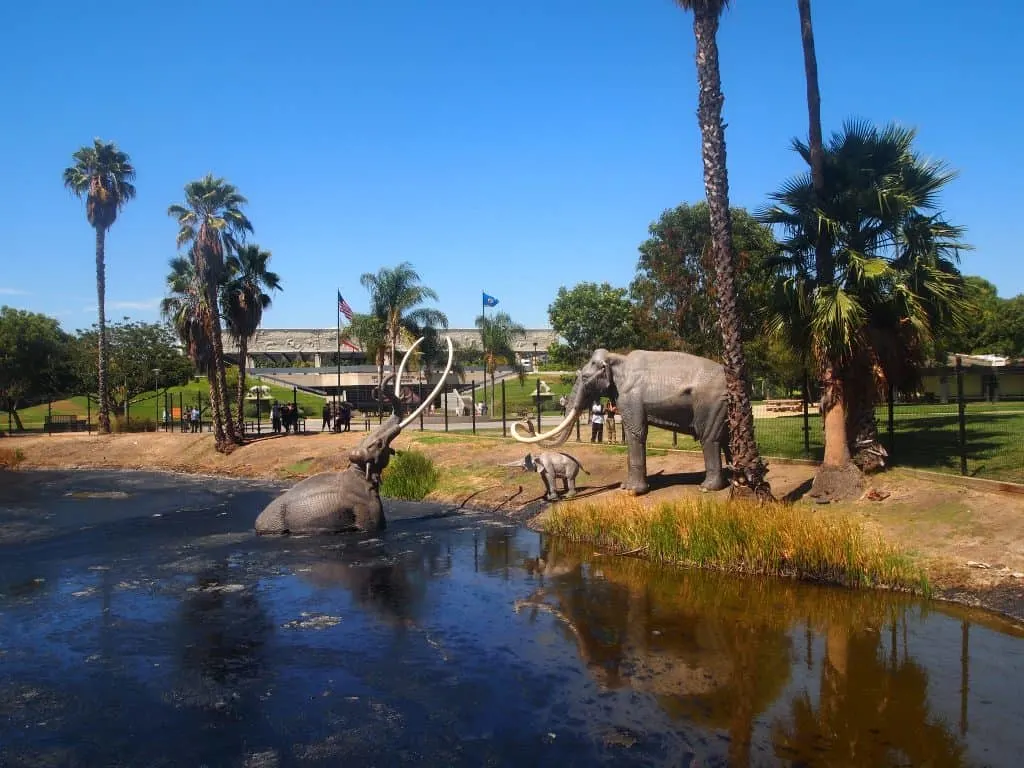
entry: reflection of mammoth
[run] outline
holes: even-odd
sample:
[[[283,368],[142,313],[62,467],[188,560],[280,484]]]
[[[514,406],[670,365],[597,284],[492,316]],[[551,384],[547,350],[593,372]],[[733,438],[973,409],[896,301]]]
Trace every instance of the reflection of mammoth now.
[[[599,348],[578,374],[568,402],[568,412],[563,422],[547,433],[529,437],[521,436],[515,424],[512,433],[519,441],[532,443],[554,440],[553,445],[559,445],[566,440],[578,416],[601,397],[610,397],[616,401],[623,426],[623,437],[628,449],[628,474],[622,489],[639,494],[647,492],[646,443],[649,425],[653,425],[693,436],[701,443],[705,460],[706,476],[701,486],[702,490],[719,490],[727,486],[722,467],[722,451],[729,462],[727,423],[727,393],[723,366],[710,360],[681,352],[658,352],[638,350],[622,356]]]
[[[425,596],[427,574],[409,573],[420,569],[408,562],[356,566],[340,562],[325,562],[313,564],[308,573],[303,574],[304,578],[321,587],[343,587],[350,593],[357,604],[368,607],[385,617],[402,620],[410,619],[415,612]]]

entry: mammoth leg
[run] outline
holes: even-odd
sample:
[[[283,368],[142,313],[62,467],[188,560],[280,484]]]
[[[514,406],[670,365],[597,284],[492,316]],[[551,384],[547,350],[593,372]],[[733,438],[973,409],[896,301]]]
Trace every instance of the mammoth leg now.
[[[360,499],[354,506],[355,525],[358,530],[372,532],[386,529],[386,520],[383,513],[383,508],[379,493],[375,488],[369,488],[364,498]]]
[[[621,485],[622,489],[634,495],[640,495],[648,492],[646,457],[646,442],[648,434],[648,426],[645,420],[641,415],[636,422],[632,413],[623,413],[623,438],[627,444],[628,454],[628,461],[627,479]]]
[[[541,474],[546,490],[546,499],[549,501],[555,501],[558,499],[554,476],[552,472],[544,471]]]
[[[706,469],[706,476],[700,487],[702,491],[716,491],[725,488],[727,484],[723,473],[721,457],[722,447],[716,438],[702,443],[702,448]]]
[[[705,426],[704,437],[701,442],[705,462],[706,474],[705,479],[700,486],[702,491],[715,491],[723,489],[728,485],[723,473],[721,453],[724,449],[727,462],[731,463],[727,423],[727,405],[724,399],[713,410]]]
[[[575,469],[568,470],[565,477],[566,493],[566,498],[573,498],[576,494],[576,484],[575,479],[578,468],[573,468]]]

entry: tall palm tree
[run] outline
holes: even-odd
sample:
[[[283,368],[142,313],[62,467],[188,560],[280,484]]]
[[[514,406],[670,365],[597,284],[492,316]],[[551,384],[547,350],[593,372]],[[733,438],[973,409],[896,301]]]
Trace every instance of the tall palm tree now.
[[[128,154],[118,149],[113,142],[104,142],[97,138],[92,146],[84,146],[73,154],[74,163],[63,171],[64,186],[79,198],[85,197],[87,221],[95,229],[95,246],[98,325],[98,371],[99,431],[105,433],[110,431],[108,384],[108,346],[105,311],[105,234],[116,220],[118,213],[128,201],[135,197],[136,191],[133,182],[136,173]]]
[[[439,310],[421,306],[426,300],[438,301],[438,296],[434,290],[420,284],[420,276],[409,262],[403,262],[391,269],[383,267],[376,273],[364,273],[359,280],[370,294],[371,314],[383,324],[385,337],[393,371],[396,365],[396,350],[400,338],[421,335],[424,329],[430,327],[448,328],[447,316]],[[384,357],[380,354],[378,362],[379,381],[383,381]]]
[[[513,347],[515,341],[526,337],[525,327],[517,323],[505,312],[497,312],[490,316],[481,315],[476,318],[475,323],[480,332],[484,351],[485,376],[489,374],[491,381],[491,392],[490,413],[494,414],[494,403],[495,371],[497,364],[504,362],[514,364],[517,370],[522,370],[520,365],[516,362],[516,355]]]
[[[250,244],[240,248],[226,260],[226,280],[221,297],[222,308],[228,332],[238,345],[239,354],[238,377],[236,398],[237,408],[237,428],[240,434],[244,431],[244,402],[246,378],[246,361],[248,342],[255,334],[262,320],[263,312],[272,304],[272,297],[263,290],[281,290],[279,276],[267,268],[272,253],[262,250],[258,245]]]
[[[833,370],[834,380],[824,382],[823,410],[839,415],[825,421],[825,460],[816,477],[814,494],[838,498],[855,490],[859,476],[850,467],[871,464],[870,455],[881,455],[873,413],[880,381],[891,382],[899,391],[909,390],[938,330],[960,324],[964,314],[963,282],[956,265],[964,231],[934,213],[938,192],[956,176],[942,164],[924,160],[913,151],[914,131],[890,124],[880,129],[863,122],[850,121],[824,146],[825,195],[817,196],[809,172],[787,182],[771,197],[776,203],[761,213],[762,222],[780,226],[787,236],[780,242],[782,278],[778,286],[776,312],[769,325],[814,360],[819,370]],[[834,270],[831,285],[820,285],[816,271],[818,234],[824,229]],[[794,148],[809,166],[811,149],[801,141],[794,141]]]
[[[188,245],[196,276],[202,288],[202,300],[207,304],[203,317],[210,325],[209,331],[214,376],[211,385],[211,399],[217,399],[222,420],[215,419],[215,432],[218,449],[225,450],[228,443],[241,443],[232,420],[228,418],[229,408],[218,301],[220,289],[224,278],[225,258],[237,249],[252,230],[252,224],[241,210],[247,201],[234,186],[222,179],[208,175],[202,179],[185,184],[185,204],[170,205],[167,213],[179,223],[177,242],[179,247]]]
[[[728,420],[735,475],[734,481],[761,497],[771,497],[770,487],[765,479],[767,469],[758,452],[743,349],[741,319],[737,303],[735,261],[729,203],[726,149],[722,111],[724,99],[721,86],[717,37],[720,17],[729,0],[675,0],[680,7],[693,13],[693,28],[696,45],[696,65],[699,90],[698,117],[701,131],[705,189],[709,208],[716,277],[716,293],[723,344],[723,357],[729,401]]]

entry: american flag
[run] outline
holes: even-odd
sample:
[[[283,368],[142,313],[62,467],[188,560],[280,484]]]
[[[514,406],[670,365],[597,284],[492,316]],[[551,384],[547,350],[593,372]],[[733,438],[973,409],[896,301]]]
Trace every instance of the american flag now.
[[[353,317],[353,310],[338,290],[338,308],[341,314],[345,316],[347,320],[351,321]]]

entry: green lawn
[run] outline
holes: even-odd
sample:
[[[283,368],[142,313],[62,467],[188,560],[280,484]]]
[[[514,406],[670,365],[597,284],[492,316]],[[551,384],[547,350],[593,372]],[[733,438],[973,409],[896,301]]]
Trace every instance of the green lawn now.
[[[205,381],[192,380],[188,385],[171,387],[167,389],[174,408],[178,408],[180,403],[186,410],[196,404],[200,404],[204,412],[204,418],[208,418],[209,398],[209,384]],[[129,415],[134,420],[143,418],[158,419],[163,408],[163,394],[162,389],[157,398],[154,391],[145,392],[134,398],[129,406]],[[54,402],[49,406],[53,415],[73,415],[85,420],[90,414],[92,423],[96,424],[96,401],[92,402],[91,409],[87,409],[86,396],[76,396]],[[48,410],[47,403],[22,409],[18,413],[26,429],[43,429]],[[298,390],[296,394],[296,401],[305,416],[319,418],[325,400],[321,398]],[[247,381],[247,387],[255,385],[258,381],[270,387],[270,396],[282,403],[293,401],[292,389],[249,377]],[[6,430],[8,415],[5,410],[0,410],[0,429]],[[233,395],[235,389],[229,386]]]
[[[527,374],[523,384],[515,377],[505,380],[506,406],[506,412],[510,417],[522,410],[528,410],[535,411],[536,407],[534,397],[537,391],[538,374]],[[572,388],[572,381],[563,382],[559,374],[546,374],[542,372],[538,375],[549,387],[552,394],[550,401],[546,402],[543,411],[559,410],[558,401],[561,395],[568,395]],[[501,381],[497,381],[497,393],[494,398],[495,406],[495,413],[500,416]],[[476,393],[476,402],[483,402],[483,389],[482,382],[477,382]],[[488,379],[488,400],[490,400],[490,383]]]
[[[970,476],[1024,483],[1024,402],[968,404],[966,412],[967,471]],[[958,417],[956,404],[943,405],[897,405],[894,409],[894,443],[891,449],[893,464],[904,466],[960,474]],[[802,414],[755,419],[755,430],[760,450],[765,457],[808,458],[821,461],[824,449],[820,417],[813,410],[809,415],[809,453],[805,453]],[[660,449],[673,447],[673,433],[657,428],[650,428],[647,446]],[[883,443],[888,449],[887,408],[877,409],[878,424]],[[700,451],[697,441],[678,434],[675,448]],[[581,438],[589,441],[589,427],[581,424]],[[544,420],[544,427],[555,426],[554,415],[551,421]],[[509,419],[514,419],[514,411],[509,409]],[[501,434],[493,430],[487,434]],[[460,430],[469,428],[462,424]]]

